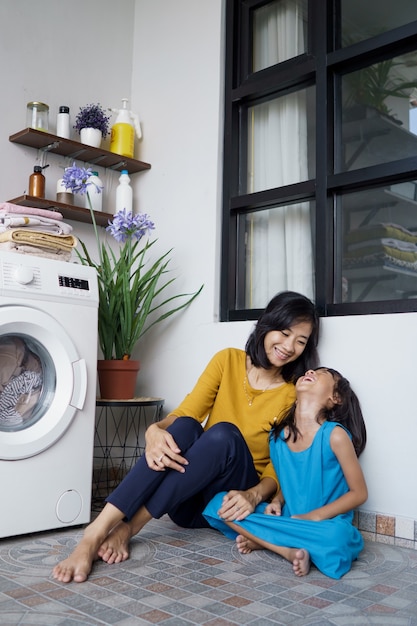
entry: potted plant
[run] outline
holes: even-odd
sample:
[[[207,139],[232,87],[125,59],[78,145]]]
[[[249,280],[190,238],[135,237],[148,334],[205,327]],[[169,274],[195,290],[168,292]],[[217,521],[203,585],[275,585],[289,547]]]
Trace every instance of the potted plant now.
[[[96,104],[91,104],[81,107],[76,117],[74,126],[73,127],[80,135],[80,139],[82,143],[99,148],[103,137],[104,139],[109,133],[109,124],[110,116],[106,115],[105,111],[101,105],[98,103]]]
[[[136,367],[132,363],[131,356],[137,342],[150,328],[187,306],[198,296],[204,286],[202,286],[193,294],[179,294],[163,298],[164,290],[176,279],[167,277],[171,249],[155,260],[149,261],[147,257],[157,240],[143,240],[156,227],[147,214],[141,213],[134,215],[124,209],[116,214],[106,229],[120,245],[117,254],[108,243],[100,240],[89,196],[89,187],[95,183],[89,181],[91,168],[79,168],[75,164],[64,171],[63,183],[66,188],[74,193],[87,194],[97,244],[98,260],[94,260],[84,243],[80,241],[82,252],[77,252],[81,263],[95,268],[97,272],[99,296],[98,323],[98,332],[99,344],[107,367],[118,361],[120,366],[130,369]],[[108,395],[101,389],[101,397],[124,398],[133,396],[134,384],[131,396]]]

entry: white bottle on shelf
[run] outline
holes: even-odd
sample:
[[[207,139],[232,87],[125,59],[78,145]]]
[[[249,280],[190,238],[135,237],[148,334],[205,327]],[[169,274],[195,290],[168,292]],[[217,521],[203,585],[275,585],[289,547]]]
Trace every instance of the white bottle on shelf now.
[[[103,199],[103,184],[101,180],[98,175],[98,172],[93,171],[87,180],[88,186],[88,195],[90,199],[93,211],[102,211]],[[85,208],[90,208],[88,201],[87,193],[84,197],[84,204]]]
[[[122,170],[119,178],[119,182],[118,186],[116,190],[116,212],[126,209],[127,212],[131,212],[133,208],[133,193],[132,188],[130,185],[130,180],[127,170]]]
[[[59,106],[59,111],[57,115],[57,122],[56,135],[65,138],[70,139],[70,118],[69,114],[70,110],[68,106]]]

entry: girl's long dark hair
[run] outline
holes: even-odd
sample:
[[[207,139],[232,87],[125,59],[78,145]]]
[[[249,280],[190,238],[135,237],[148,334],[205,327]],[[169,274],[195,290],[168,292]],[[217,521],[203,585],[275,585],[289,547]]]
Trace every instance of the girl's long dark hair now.
[[[366,443],[366,429],[360,403],[348,380],[341,375],[338,371],[330,368],[317,368],[320,369],[325,369],[332,374],[335,382],[334,391],[341,403],[335,404],[331,409],[323,408],[316,417],[317,421],[322,421],[336,422],[342,425],[349,431],[352,436],[352,442],[356,453],[358,457],[364,450]],[[288,428],[289,433],[285,440],[292,438],[295,442],[300,434],[295,423],[295,415],[296,403],[294,403],[287,412],[284,417],[279,423],[274,425],[271,432],[271,436],[276,439],[284,428]]]
[[[312,326],[312,331],[302,354],[294,361],[285,365],[282,369],[282,376],[286,382],[294,382],[309,369],[314,369],[318,364],[317,344],[318,344],[320,320],[317,310],[313,302],[303,295],[292,291],[285,291],[276,295],[269,303],[259,318],[254,329],[247,340],[245,350],[255,367],[261,367],[269,370],[272,366],[267,357],[264,346],[264,340],[267,333],[271,331],[280,331],[287,330],[295,324],[302,322],[310,322]]]

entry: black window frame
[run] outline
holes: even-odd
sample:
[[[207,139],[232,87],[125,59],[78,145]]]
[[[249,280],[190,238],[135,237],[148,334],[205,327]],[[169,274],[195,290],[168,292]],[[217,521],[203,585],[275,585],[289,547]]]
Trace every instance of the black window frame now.
[[[337,102],[337,82],[343,74],[393,56],[417,50],[417,21],[413,22],[344,48],[335,48],[341,33],[336,29],[341,0],[308,0],[308,48],[306,54],[251,74],[250,57],[252,48],[250,14],[253,9],[268,4],[271,0],[226,0],[226,23],[224,114],[222,258],[220,306],[220,321],[250,320],[259,318],[260,309],[243,309],[238,301],[243,285],[240,270],[244,265],[242,239],[244,235],[239,225],[239,218],[247,213],[297,201],[315,201],[315,301],[322,316],[352,315],[417,311],[417,299],[338,303],[334,302],[335,282],[338,261],[336,253],[338,194],[351,192],[417,178],[417,156],[351,171],[335,172],[334,155],[338,153],[337,126],[340,122],[340,107]],[[245,127],[244,112],[250,106],[274,95],[281,95],[314,84],[316,93],[316,175],[314,179],[287,186],[248,194],[244,193],[245,170]]]

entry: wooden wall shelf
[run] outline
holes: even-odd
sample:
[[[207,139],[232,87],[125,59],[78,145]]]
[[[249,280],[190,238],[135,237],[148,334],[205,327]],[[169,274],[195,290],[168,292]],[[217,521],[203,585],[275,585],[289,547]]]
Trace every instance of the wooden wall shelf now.
[[[90,211],[89,209],[72,205],[65,204],[50,200],[27,195],[23,195],[8,201],[11,203],[22,206],[40,208],[51,210],[55,210],[61,213],[65,219],[91,224],[92,223]],[[99,211],[95,211],[94,214],[97,225],[102,226],[108,226],[108,221],[114,218],[112,214]]]
[[[19,144],[40,150],[43,150],[76,160],[80,160],[90,164],[118,171],[125,169],[131,174],[150,169],[151,165],[147,163],[118,155],[104,149],[91,147],[76,141],[63,138],[50,133],[30,128],[26,128],[8,137],[10,142]]]

